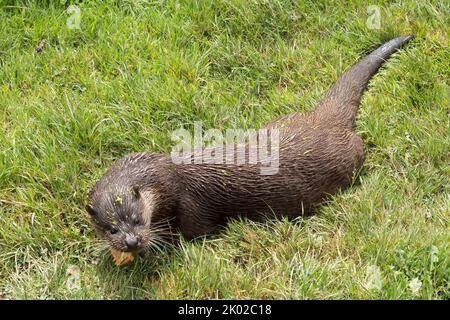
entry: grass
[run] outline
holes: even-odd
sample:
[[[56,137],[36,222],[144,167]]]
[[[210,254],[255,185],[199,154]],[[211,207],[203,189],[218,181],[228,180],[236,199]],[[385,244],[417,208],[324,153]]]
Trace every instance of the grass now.
[[[0,190],[0,299],[87,299],[248,298],[271,299],[450,299],[449,240],[449,97],[450,93],[449,4],[445,1],[371,1],[381,9],[381,29],[367,29],[367,4],[363,1],[305,1],[251,0],[79,1],[81,30],[66,28],[68,1],[0,1]],[[359,58],[390,37],[412,33],[418,37],[390,60],[373,80],[362,102],[356,128],[363,137],[367,154],[364,170],[351,188],[337,195],[313,217],[296,222],[272,221],[262,224],[236,220],[218,236],[182,243],[181,248],[120,268],[114,266],[109,255],[99,249],[84,210],[88,190],[115,160],[132,151],[170,152],[170,132],[182,125],[189,127],[201,119],[204,128],[256,128],[286,112],[311,110],[329,86]],[[68,267],[78,267],[80,286],[68,287]],[[41,53],[35,49],[43,40],[47,41]]]

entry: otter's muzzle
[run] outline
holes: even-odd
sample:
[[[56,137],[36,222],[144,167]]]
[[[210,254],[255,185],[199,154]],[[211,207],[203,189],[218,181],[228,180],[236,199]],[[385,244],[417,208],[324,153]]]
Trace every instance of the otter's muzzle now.
[[[132,251],[137,249],[139,245],[139,241],[135,236],[127,234],[124,243],[125,241],[125,243],[127,250]]]

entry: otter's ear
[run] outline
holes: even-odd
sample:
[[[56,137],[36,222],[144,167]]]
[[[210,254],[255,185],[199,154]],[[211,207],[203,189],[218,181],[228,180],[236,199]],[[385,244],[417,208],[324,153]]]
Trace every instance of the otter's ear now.
[[[96,210],[89,204],[86,206],[86,210],[90,216],[96,216],[97,214]]]
[[[140,192],[139,187],[135,186],[131,189],[133,189],[133,193],[136,199],[140,199],[141,195]]]

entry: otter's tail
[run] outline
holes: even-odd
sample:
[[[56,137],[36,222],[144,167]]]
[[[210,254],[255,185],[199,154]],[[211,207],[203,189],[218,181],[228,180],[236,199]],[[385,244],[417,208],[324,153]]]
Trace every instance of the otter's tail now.
[[[342,75],[330,89],[323,100],[319,104],[315,111],[317,118],[329,122],[333,122],[346,127],[352,127],[355,119],[357,110],[363,93],[366,88],[368,83],[371,78],[385,61],[406,42],[413,38],[413,35],[408,35],[395,38],[385,43],[370,54],[358,62]]]

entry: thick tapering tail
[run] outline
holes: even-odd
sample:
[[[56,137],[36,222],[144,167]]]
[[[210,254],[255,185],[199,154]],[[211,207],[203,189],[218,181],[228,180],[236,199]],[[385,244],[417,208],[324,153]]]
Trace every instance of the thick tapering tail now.
[[[328,122],[335,122],[340,125],[348,127],[352,127],[355,119],[357,110],[363,93],[367,86],[370,79],[378,70],[383,63],[406,42],[415,37],[414,34],[395,38],[385,43],[354,65],[340,77],[334,85],[330,89],[324,98],[319,104],[315,111],[317,118],[322,119]]]

